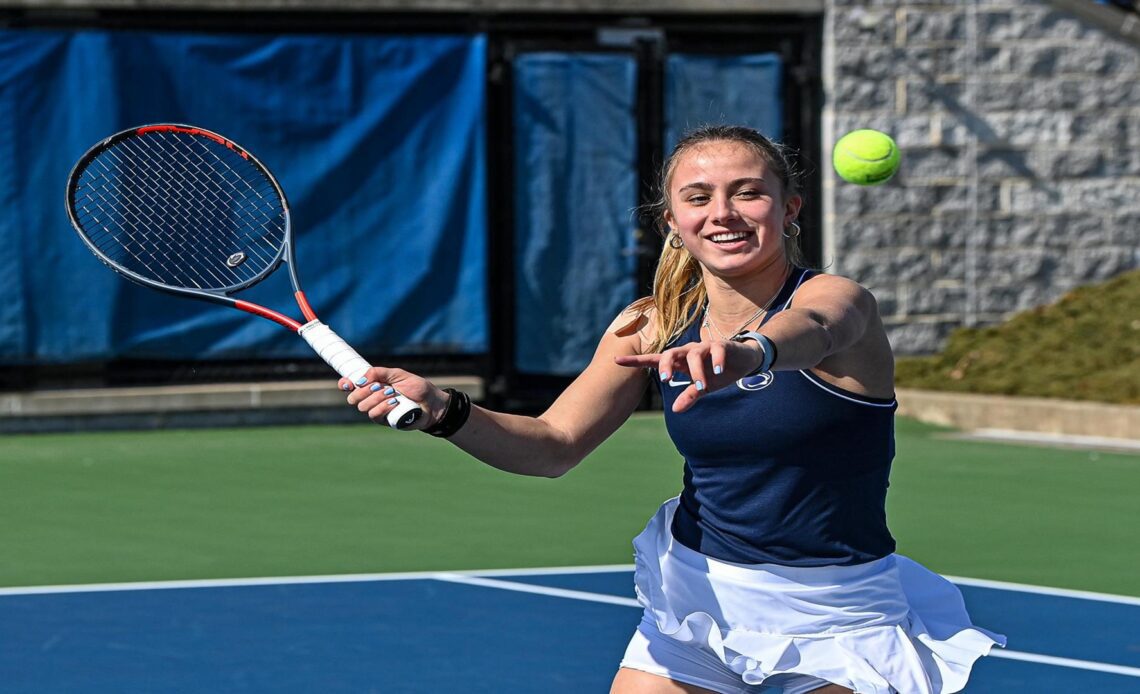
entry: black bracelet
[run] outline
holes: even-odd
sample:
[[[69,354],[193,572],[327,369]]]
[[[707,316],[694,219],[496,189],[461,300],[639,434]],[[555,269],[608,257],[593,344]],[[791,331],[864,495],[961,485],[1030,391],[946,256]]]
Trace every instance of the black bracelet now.
[[[471,411],[471,400],[467,394],[452,388],[447,388],[443,390],[450,395],[448,404],[442,417],[432,426],[422,431],[435,437],[448,438],[453,435],[466,423]]]

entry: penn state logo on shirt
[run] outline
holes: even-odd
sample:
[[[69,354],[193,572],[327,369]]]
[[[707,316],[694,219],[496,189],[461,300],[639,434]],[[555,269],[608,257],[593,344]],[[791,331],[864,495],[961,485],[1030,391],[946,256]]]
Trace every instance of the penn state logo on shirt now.
[[[767,387],[773,383],[774,379],[774,375],[770,370],[762,373],[749,376],[739,379],[736,383],[741,390],[748,391],[758,391]]]
[[[736,381],[737,387],[745,391],[759,391],[771,385],[774,381],[774,374],[770,371],[745,377]],[[667,381],[669,386],[674,387],[685,387],[693,384],[691,379],[687,374],[679,374],[671,375]]]

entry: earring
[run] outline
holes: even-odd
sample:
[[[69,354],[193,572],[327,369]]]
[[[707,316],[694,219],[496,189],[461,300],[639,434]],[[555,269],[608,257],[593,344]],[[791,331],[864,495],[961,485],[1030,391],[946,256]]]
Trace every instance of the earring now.
[[[676,232],[672,232],[668,238],[668,243],[671,248],[676,249],[680,249],[684,247],[683,241],[680,237]]]
[[[790,239],[798,237],[801,234],[802,230],[800,226],[796,221],[792,221],[789,225],[790,228],[793,228],[795,233],[789,234],[787,227],[783,232],[783,236]]]

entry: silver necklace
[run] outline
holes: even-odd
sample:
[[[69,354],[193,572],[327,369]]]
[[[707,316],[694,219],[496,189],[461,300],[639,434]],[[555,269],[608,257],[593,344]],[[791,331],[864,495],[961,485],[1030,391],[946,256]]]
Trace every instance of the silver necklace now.
[[[783,288],[783,281],[780,286],[772,297],[743,323],[732,335],[737,335],[750,325],[769,309],[779,295]],[[704,309],[702,327],[710,329],[710,334],[715,333],[721,340],[728,341],[731,339],[724,335],[711,320],[709,313],[709,302],[707,301]]]

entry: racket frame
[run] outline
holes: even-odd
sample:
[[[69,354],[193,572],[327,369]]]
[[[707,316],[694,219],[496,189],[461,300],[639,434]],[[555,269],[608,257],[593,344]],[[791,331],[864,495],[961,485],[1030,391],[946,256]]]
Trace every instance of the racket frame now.
[[[282,187],[266,166],[249,151],[218,133],[191,125],[176,123],[160,123],[127,128],[103,139],[86,151],[71,169],[66,187],[66,207],[71,224],[82,241],[103,264],[132,282],[166,293],[232,307],[275,322],[301,335],[333,367],[332,362],[302,329],[320,323],[303,290],[295,266],[292,219],[289,205]],[[252,165],[271,185],[281,202],[284,228],[282,245],[263,270],[242,282],[214,289],[204,289],[168,285],[122,267],[102,251],[88,236],[75,210],[76,192],[83,173],[103,153],[127,139],[162,132],[176,133],[206,137],[233,151]],[[295,300],[306,322],[302,323],[285,314],[261,305],[231,297],[233,293],[252,287],[276,271],[282,263],[286,265]],[[423,415],[423,407],[399,394],[399,402],[388,418],[389,425],[398,429],[408,428]],[[333,332],[325,342],[335,339],[336,344],[352,350]]]
[[[276,271],[283,262],[286,266],[296,301],[307,323],[318,319],[304,294],[295,266],[292,220],[289,203],[282,187],[265,165],[249,151],[217,133],[195,126],[171,123],[138,126],[122,130],[96,143],[74,165],[69,175],[66,193],[66,208],[74,230],[91,252],[113,271],[136,283],[170,294],[189,297],[232,307],[273,321],[296,332],[303,324],[289,316],[264,306],[234,298],[229,295],[256,285]],[[280,199],[283,211],[284,239],[274,258],[259,272],[247,280],[216,289],[200,289],[172,286],[152,279],[120,266],[105,254],[86,234],[75,210],[76,190],[84,171],[103,153],[125,140],[158,132],[171,132],[206,137],[232,150],[255,167],[258,172],[269,182]]]

